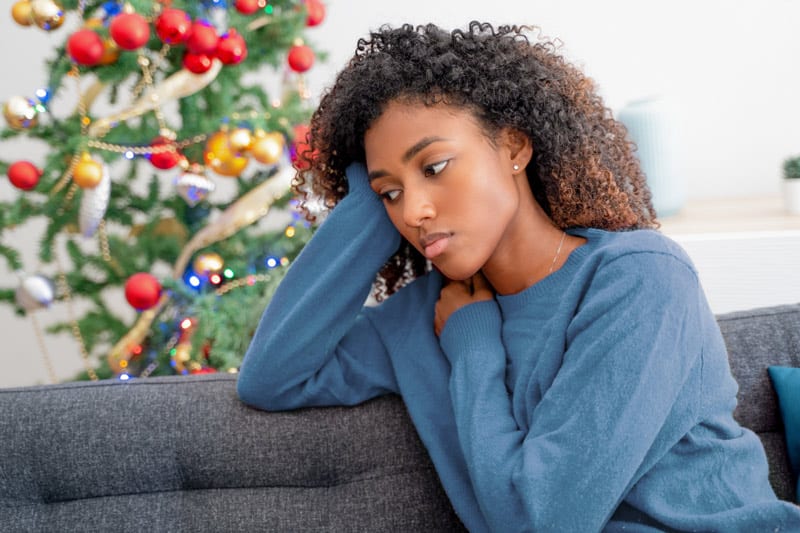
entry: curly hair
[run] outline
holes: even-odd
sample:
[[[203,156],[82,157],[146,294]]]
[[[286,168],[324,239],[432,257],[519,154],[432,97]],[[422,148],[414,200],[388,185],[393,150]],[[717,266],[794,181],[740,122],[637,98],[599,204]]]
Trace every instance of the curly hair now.
[[[616,121],[597,93],[594,82],[558,54],[554,42],[544,39],[531,40],[526,36],[532,28],[471,22],[466,30],[446,31],[434,25],[390,27],[384,26],[358,42],[355,55],[337,77],[332,88],[325,93],[310,122],[309,148],[301,157],[303,163],[293,185],[304,200],[309,191],[332,208],[347,192],[345,169],[351,161],[365,162],[364,134],[392,100],[434,105],[442,103],[471,110],[489,138],[504,127],[519,130],[531,139],[535,154],[526,170],[534,196],[556,226],[624,230],[658,227],[645,179],[624,126]],[[378,274],[376,295],[381,300],[426,271],[426,259],[406,240]]]

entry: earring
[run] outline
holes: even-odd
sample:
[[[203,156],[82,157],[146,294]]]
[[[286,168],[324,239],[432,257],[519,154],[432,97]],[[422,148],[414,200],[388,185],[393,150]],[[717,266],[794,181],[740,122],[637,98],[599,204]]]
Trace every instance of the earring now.
[[[515,171],[519,171],[520,168],[518,164],[514,164],[513,166],[513,170]]]

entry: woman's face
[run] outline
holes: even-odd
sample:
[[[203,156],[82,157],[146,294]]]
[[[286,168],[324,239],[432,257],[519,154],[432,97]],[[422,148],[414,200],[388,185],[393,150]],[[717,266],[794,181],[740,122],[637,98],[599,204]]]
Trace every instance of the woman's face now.
[[[525,180],[524,168],[530,157],[530,152],[521,156],[504,132],[491,142],[470,112],[445,105],[430,106],[392,102],[365,134],[366,163],[372,189],[381,196],[390,219],[403,237],[425,256],[448,278],[460,280],[467,279],[481,269],[502,248],[510,226],[516,222],[520,203],[519,179]],[[515,162],[523,170],[513,170]]]

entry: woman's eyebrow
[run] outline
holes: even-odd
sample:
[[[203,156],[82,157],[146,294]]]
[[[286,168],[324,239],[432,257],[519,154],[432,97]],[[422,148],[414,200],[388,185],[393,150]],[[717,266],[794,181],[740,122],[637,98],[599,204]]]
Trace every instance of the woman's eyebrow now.
[[[446,141],[449,139],[437,136],[430,136],[422,139],[409,148],[402,156],[402,160],[405,164],[418,153],[431,144],[435,142]],[[373,180],[388,174],[386,171],[380,170],[376,170],[368,173],[369,182]]]
[[[447,139],[441,137],[435,136],[430,136],[422,139],[415,144],[406,151],[402,158],[404,163],[408,162],[409,160],[426,147],[432,143],[442,141],[446,141]]]

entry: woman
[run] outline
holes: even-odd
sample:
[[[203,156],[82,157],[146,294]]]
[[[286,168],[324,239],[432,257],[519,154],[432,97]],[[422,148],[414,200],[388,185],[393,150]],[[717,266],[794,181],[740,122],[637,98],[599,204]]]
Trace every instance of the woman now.
[[[359,43],[357,52],[323,99],[311,122],[310,151],[297,184],[298,191],[309,189],[336,207],[297,259],[264,314],[241,369],[238,389],[243,402],[272,411],[317,405],[355,404],[384,393],[400,393],[457,514],[471,531],[787,531],[800,528],[800,511],[775,497],[768,482],[765,454],[757,437],[732,419],[737,387],[729,371],[725,347],[690,260],[678,246],[659,234],[647,187],[624,130],[604,106],[591,81],[555,53],[552,43],[528,41],[522,29],[471,23],[468,30],[449,33],[434,26],[384,28]],[[377,274],[379,306],[361,308]]]

